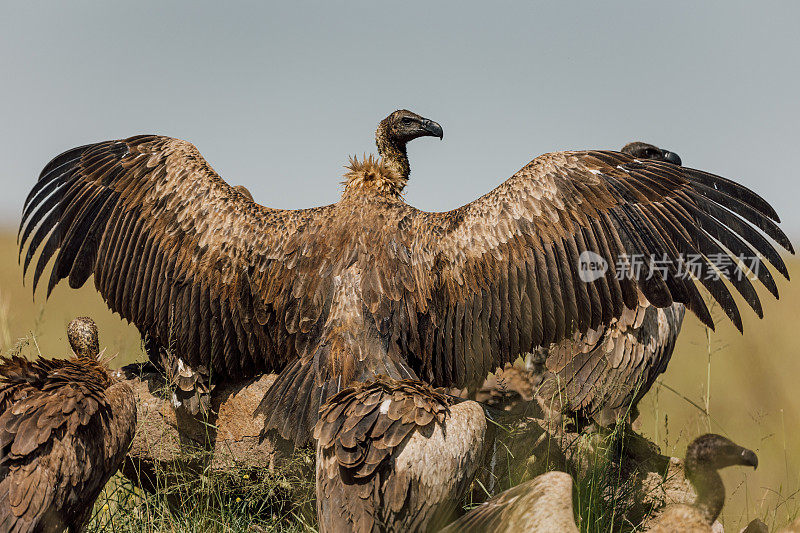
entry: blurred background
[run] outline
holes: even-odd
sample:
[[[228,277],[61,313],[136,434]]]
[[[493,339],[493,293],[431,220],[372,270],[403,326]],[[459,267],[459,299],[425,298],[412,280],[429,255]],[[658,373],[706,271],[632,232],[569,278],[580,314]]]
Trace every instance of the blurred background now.
[[[55,155],[73,146],[146,132],[190,139],[225,180],[249,187],[259,203],[278,208],[298,208],[335,202],[341,192],[339,183],[348,155],[374,151],[373,132],[380,118],[402,106],[442,123],[445,141],[423,139],[410,145],[412,172],[406,200],[424,210],[448,210],[488,192],[535,156],[553,150],[592,148],[617,149],[630,140],[644,140],[680,153],[685,164],[736,179],[765,197],[783,218],[783,228],[797,246],[800,229],[796,162],[800,93],[800,3],[695,2],[495,4],[489,10],[471,2],[354,2],[230,3],[208,2],[3,2],[0,26],[0,186],[0,350],[8,351],[26,337],[48,356],[66,355],[65,324],[76,315],[92,315],[100,325],[101,339],[120,364],[144,358],[136,331],[108,311],[90,283],[77,292],[60,285],[48,301],[24,286],[17,260],[16,231],[24,200],[42,167]],[[669,453],[683,455],[687,441],[708,430],[721,433],[758,452],[761,466],[755,473],[739,469],[723,472],[730,497],[723,517],[731,531],[758,516],[771,525],[784,524],[800,510],[800,345],[795,328],[800,321],[800,285],[779,281],[780,302],[764,294],[764,321],[745,308],[745,334],[740,336],[719,312],[718,332],[708,332],[690,316],[668,371],[643,402],[640,430]],[[791,259],[790,272],[800,276],[800,263]]]

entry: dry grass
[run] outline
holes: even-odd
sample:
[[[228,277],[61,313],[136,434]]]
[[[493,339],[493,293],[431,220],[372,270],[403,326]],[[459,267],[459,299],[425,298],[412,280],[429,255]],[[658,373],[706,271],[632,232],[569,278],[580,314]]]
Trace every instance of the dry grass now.
[[[765,295],[763,299],[765,319],[760,321],[753,313],[743,308],[745,335],[741,335],[721,316],[717,332],[708,336],[697,320],[688,318],[668,371],[641,404],[641,432],[658,443],[664,452],[681,456],[690,439],[711,429],[757,451],[761,464],[756,472],[733,468],[723,472],[729,496],[722,518],[728,530],[736,531],[754,517],[760,517],[771,527],[783,525],[800,512],[800,395],[796,384],[800,379],[800,348],[794,327],[800,323],[800,285],[778,281],[783,298],[778,302]],[[113,364],[120,365],[144,358],[136,330],[111,313],[90,284],[75,292],[64,284],[57,287],[46,306],[42,293],[33,301],[29,284],[23,288],[13,233],[0,234],[0,350],[6,350],[17,343],[18,338],[35,334],[39,350],[47,356],[64,356],[68,350],[65,335],[66,324],[77,315],[89,315],[95,319],[101,331],[101,344],[119,355]],[[790,270],[797,278],[800,273],[800,261],[790,263]]]

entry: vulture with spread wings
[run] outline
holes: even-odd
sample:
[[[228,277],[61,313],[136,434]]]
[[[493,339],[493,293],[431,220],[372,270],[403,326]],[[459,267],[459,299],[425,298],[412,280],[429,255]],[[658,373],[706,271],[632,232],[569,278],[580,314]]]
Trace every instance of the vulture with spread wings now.
[[[759,315],[762,311],[755,289],[735,258],[746,257],[754,275],[776,296],[776,286],[760,255],[789,277],[780,255],[761,232],[792,252],[774,209],[758,195],[733,181],[702,171],[610,151],[555,152],[539,156],[491,192],[462,207],[443,213],[422,212],[404,202],[402,194],[410,173],[405,143],[420,136],[443,136],[439,124],[402,109],[383,120],[376,135],[381,159],[351,160],[340,202],[322,207],[298,210],[271,209],[254,203],[224,182],[189,142],[150,134],[78,147],[59,155],[45,167],[25,203],[20,230],[25,271],[41,248],[33,273],[34,289],[52,258],[48,292],[62,279],[79,288],[94,274],[94,284],[109,306],[170,352],[172,358],[200,372],[204,379],[231,380],[273,370],[281,373],[262,403],[270,426],[299,443],[308,440],[322,401],[348,384],[382,374],[395,379],[417,378],[437,386],[478,386],[488,372],[523,353],[599,328],[645,300],[658,308],[681,302],[710,327],[714,323],[696,284],[703,284],[740,330],[741,318],[725,279]]]

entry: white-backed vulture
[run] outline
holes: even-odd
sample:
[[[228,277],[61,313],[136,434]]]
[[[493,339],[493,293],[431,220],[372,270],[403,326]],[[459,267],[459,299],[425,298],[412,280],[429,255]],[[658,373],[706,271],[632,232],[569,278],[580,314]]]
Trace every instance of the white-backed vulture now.
[[[421,382],[380,377],[365,383],[359,383],[336,394],[323,406],[313,434],[317,441],[317,507],[320,532],[387,532],[434,531],[452,520],[457,506],[487,455],[493,441],[493,429],[479,404],[472,401],[455,401]]]
[[[556,152],[539,156],[494,190],[460,208],[440,213],[419,211],[402,200],[409,169],[405,143],[422,135],[442,137],[441,126],[408,111],[397,111],[381,122],[376,137],[382,159],[352,160],[339,203],[300,211],[273,209],[250,202],[219,177],[190,142],[149,134],[73,148],[47,164],[26,200],[20,230],[25,269],[41,247],[33,278],[34,289],[50,259],[54,259],[47,292],[66,277],[72,287],[82,286],[90,276],[108,304],[189,368],[229,381],[273,370],[281,373],[261,405],[270,416],[267,425],[299,443],[308,441],[322,401],[348,384],[384,374],[396,379],[419,379],[435,386],[478,387],[489,371],[523,354],[602,327],[645,300],[659,309],[682,302],[709,327],[713,320],[689,271],[694,273],[739,329],[743,328],[738,308],[725,283],[726,278],[760,316],[762,307],[750,280],[731,265],[735,256],[744,255],[763,284],[776,296],[776,286],[759,253],[788,278],[783,259],[756,227],[792,252],[792,245],[777,225],[778,216],[763,198],[733,181],[698,170],[610,151]]]
[[[34,532],[79,532],[90,518],[92,507],[102,488],[119,467],[130,446],[136,428],[136,406],[133,391],[127,384],[114,381],[99,354],[96,325],[90,318],[77,318],[69,324],[68,335],[75,354],[74,358],[29,361],[20,357],[0,358],[0,531],[17,533]]]
[[[721,478],[717,470],[728,466],[739,465],[757,467],[758,461],[756,454],[752,451],[735,444],[727,438],[714,434],[705,434],[694,440],[687,448],[684,468],[687,478],[693,486],[698,496],[692,505],[682,504],[669,505],[648,525],[646,530],[655,533],[669,533],[677,531],[695,533],[711,533],[712,525],[719,515],[723,507],[725,498],[725,489]]]
[[[575,533],[579,531],[575,523],[573,505],[573,482],[570,474],[554,471],[542,474],[531,480],[513,487],[473,509],[442,530],[441,533],[500,533],[525,532],[548,533]]]

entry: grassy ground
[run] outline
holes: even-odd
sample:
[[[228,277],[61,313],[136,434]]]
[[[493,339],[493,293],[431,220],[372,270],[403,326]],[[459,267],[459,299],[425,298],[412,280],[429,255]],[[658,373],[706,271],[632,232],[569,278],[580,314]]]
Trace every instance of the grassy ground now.
[[[717,332],[709,335],[694,317],[688,318],[668,371],[641,404],[640,432],[658,443],[667,454],[682,455],[689,440],[709,429],[757,451],[761,463],[757,472],[735,469],[723,472],[729,496],[722,518],[728,531],[737,531],[756,516],[772,527],[783,525],[800,512],[800,388],[800,344],[795,337],[800,319],[800,283],[778,282],[783,298],[778,302],[764,296],[765,320],[760,320],[743,307],[745,334],[741,335],[720,316]],[[33,301],[29,284],[23,288],[14,237],[10,232],[0,236],[0,351],[14,345],[20,337],[34,337],[40,352],[47,356],[62,356],[68,353],[64,326],[77,315],[89,315],[97,321],[101,332],[101,345],[119,355],[113,364],[120,365],[144,358],[136,331],[110,312],[90,284],[76,291],[63,284],[56,288],[46,304],[42,293]],[[177,515],[166,512],[165,501],[134,494],[128,484],[116,482],[108,488],[116,494],[108,502],[98,501],[99,516],[92,529],[122,530],[137,531],[152,523],[146,530],[159,531],[247,531],[249,518],[260,514],[254,501],[242,503],[241,496],[215,488],[192,487],[187,494],[201,495],[201,502]],[[121,496],[137,499],[137,514],[111,512]],[[277,525],[266,520],[265,528],[304,529],[302,522]],[[789,264],[794,277],[800,277],[800,260]],[[108,516],[116,517],[117,523],[108,523]]]

